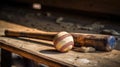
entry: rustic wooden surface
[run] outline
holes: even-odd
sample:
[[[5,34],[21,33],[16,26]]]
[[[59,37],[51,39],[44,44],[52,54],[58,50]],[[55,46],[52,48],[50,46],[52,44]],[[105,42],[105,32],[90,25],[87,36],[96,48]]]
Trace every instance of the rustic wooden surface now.
[[[114,67],[112,66],[117,67],[119,67],[120,63],[120,51],[118,50],[114,50],[110,52],[100,52],[88,53],[84,53],[72,51],[72,50],[66,53],[63,53],[57,52],[53,46],[53,43],[47,41],[47,44],[46,41],[35,39],[27,38],[21,38],[23,37],[19,38],[7,37],[1,36],[4,35],[4,30],[7,29],[21,30],[32,31],[37,31],[37,30],[32,28],[32,29],[27,27],[12,23],[6,21],[0,20],[0,40],[2,40],[9,44],[6,45],[11,46],[12,46],[16,48],[16,50],[21,50],[22,52],[17,54],[21,54],[23,52],[24,55],[23,49],[25,52],[26,53],[27,52],[31,54],[33,54],[37,56],[38,56],[37,58],[35,58],[34,58],[29,55],[27,56],[26,54],[26,57],[31,58],[36,60],[33,61],[40,61],[40,59],[38,59],[38,57],[41,56],[45,56],[51,58],[48,60],[54,59],[59,61],[63,61],[59,63],[61,63],[65,62],[66,64],[70,64],[80,67],[78,66],[88,67],[92,66],[97,67],[102,67],[100,66],[107,67],[105,66]],[[16,53],[18,53],[14,50],[11,50]],[[2,46],[1,44],[0,48]],[[3,48],[5,48],[4,46]],[[46,62],[45,63],[46,65]]]
[[[24,57],[28,58],[37,62],[45,64],[51,67],[55,66],[60,67],[65,66],[69,66],[73,67],[76,66],[69,63],[59,60],[55,60],[57,59],[50,57],[52,56],[47,56],[47,54],[43,54],[46,49],[51,51],[52,49],[53,51],[56,49],[52,48],[54,47],[50,48],[46,46],[41,46],[46,44],[41,44],[42,41],[42,43],[46,42],[41,40],[39,43],[40,44],[32,44],[32,40],[31,43],[29,39],[24,39],[26,40],[30,43],[26,43],[23,41],[19,40],[19,38],[17,39],[18,38],[13,39],[15,38],[10,38],[2,36],[0,38],[0,43],[1,41],[0,46],[0,47],[11,52],[18,54]],[[1,27],[5,25],[3,23],[2,24],[1,22]],[[27,28],[20,26],[21,28],[26,29],[27,29]],[[48,41],[47,43],[51,44],[52,42],[49,43]],[[13,26],[16,27],[18,26]],[[0,28],[0,30],[1,29],[3,28]],[[38,39],[37,41],[39,41]],[[34,40],[33,41],[34,43]]]

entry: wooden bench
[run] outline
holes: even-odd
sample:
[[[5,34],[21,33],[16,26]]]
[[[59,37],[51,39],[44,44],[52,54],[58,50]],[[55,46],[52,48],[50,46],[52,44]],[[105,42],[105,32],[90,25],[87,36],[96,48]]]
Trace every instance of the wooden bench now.
[[[81,67],[79,66],[84,67],[88,67],[92,66],[97,67],[105,66],[114,67],[112,66],[117,67],[119,67],[120,61],[120,57],[119,59],[120,53],[120,51],[118,50],[114,50],[110,52],[100,52],[90,53],[86,53],[76,52],[72,50],[66,53],[61,53],[55,50],[55,49],[52,44],[52,42],[45,41],[43,40],[28,38],[18,37],[20,38],[11,37],[7,37],[3,36],[4,34],[4,30],[7,29],[13,29],[20,30],[18,29],[33,31],[33,30],[35,31],[37,30],[33,29],[19,25],[12,23],[11,23],[4,21],[0,21],[0,47],[2,51],[0,52],[2,52],[1,57],[2,57],[1,62],[1,66],[4,67],[10,67],[11,65],[11,60],[12,62],[11,58],[11,56],[12,58],[11,53],[15,53],[30,60],[47,65],[51,67]]]

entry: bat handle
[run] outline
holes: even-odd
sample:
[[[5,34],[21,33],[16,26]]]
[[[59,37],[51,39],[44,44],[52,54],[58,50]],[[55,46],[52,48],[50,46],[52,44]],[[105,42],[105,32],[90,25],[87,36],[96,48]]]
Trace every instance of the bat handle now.
[[[9,30],[5,30],[5,36],[18,37],[27,37],[41,39],[46,40],[53,41],[54,36],[55,38],[56,33],[53,33],[53,34],[49,32],[50,33],[44,32],[45,33],[41,32],[33,32],[19,31]]]

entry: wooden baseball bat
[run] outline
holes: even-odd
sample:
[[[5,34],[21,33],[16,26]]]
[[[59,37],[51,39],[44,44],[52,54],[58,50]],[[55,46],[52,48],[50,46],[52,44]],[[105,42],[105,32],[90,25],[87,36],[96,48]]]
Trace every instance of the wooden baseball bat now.
[[[74,46],[79,47],[80,46],[84,46],[88,47],[88,46],[96,48],[98,50],[107,51],[111,51],[114,47],[116,43],[116,40],[114,36],[106,35],[96,34],[92,34],[78,33],[70,33],[73,37],[75,45],[74,43]],[[56,36],[58,32],[44,32],[46,31],[40,32],[35,32],[21,31],[7,30],[5,30],[5,36],[9,36],[20,37],[28,37],[42,39],[46,40],[53,41],[54,37]]]

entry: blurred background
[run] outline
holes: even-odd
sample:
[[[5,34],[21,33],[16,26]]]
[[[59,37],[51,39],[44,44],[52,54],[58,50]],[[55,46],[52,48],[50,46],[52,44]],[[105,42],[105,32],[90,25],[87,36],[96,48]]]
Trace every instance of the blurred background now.
[[[115,49],[120,50],[120,44],[119,46],[120,40],[120,18],[120,0],[1,0],[0,3],[0,25],[4,25],[0,27],[0,32],[4,32],[2,28],[7,27],[9,28],[10,26],[6,24],[15,24],[23,26],[40,30],[49,31],[58,31],[56,32],[63,31],[73,32],[84,33],[90,33],[105,34],[112,35],[116,37],[118,41],[117,45],[116,45]],[[13,54],[14,64],[18,65],[15,67],[23,67],[21,62],[23,62],[22,57],[18,56],[20,55]],[[116,61],[118,65],[119,65],[120,61]],[[118,58],[119,57],[114,58],[117,60]],[[5,23],[5,25],[3,24]],[[112,65],[111,63],[110,65]]]

